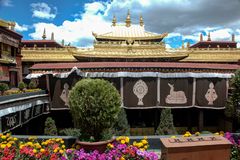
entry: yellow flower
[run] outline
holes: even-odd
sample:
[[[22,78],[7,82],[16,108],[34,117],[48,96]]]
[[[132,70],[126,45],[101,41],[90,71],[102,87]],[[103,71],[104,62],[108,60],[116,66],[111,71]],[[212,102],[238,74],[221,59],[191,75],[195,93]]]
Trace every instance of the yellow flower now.
[[[175,136],[171,136],[171,138],[178,138]]]
[[[121,157],[120,160],[125,160],[125,158],[123,157]]]
[[[40,148],[40,152],[44,153],[45,151],[46,150],[42,148],[41,150]]]
[[[148,141],[145,139],[141,140],[141,143],[143,143],[143,145],[148,144]]]
[[[219,135],[218,131],[217,133],[216,131],[215,135]]]
[[[65,147],[65,145],[62,145],[63,150]]]
[[[57,147],[56,149],[54,149],[53,153],[54,151],[54,153],[58,152],[58,151]]]
[[[59,150],[59,153],[63,154],[65,152],[63,150]]]
[[[65,141],[61,140],[60,143],[63,144],[64,142]]]
[[[16,141],[19,139],[15,137],[14,136],[13,140]]]
[[[125,140],[121,140],[121,144],[125,144]]]
[[[1,143],[0,148],[4,149],[6,146],[6,144],[2,144]]]
[[[21,150],[24,146],[25,145],[20,145],[19,147]]]
[[[195,136],[199,136],[200,134],[200,132],[196,132],[195,135]]]
[[[109,143],[107,146],[110,148],[114,148],[113,144]]]
[[[7,137],[4,135],[1,136],[2,139],[6,139]]]
[[[7,146],[9,148],[12,146],[11,143],[7,143],[6,147]]]
[[[129,139],[130,141],[129,137],[126,137],[125,139],[126,143],[129,143]]]
[[[146,145],[145,144],[144,149],[147,149],[149,147]]]
[[[35,149],[33,149],[33,153],[37,153],[37,150]]]

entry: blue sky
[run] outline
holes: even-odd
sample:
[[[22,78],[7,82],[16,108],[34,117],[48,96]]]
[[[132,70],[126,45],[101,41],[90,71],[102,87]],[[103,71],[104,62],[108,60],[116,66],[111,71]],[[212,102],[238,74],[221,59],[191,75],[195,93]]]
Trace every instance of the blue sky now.
[[[207,33],[211,32],[212,40],[230,40],[232,34],[236,34],[236,41],[240,44],[240,0],[154,0],[103,0],[99,1],[87,0],[6,0],[0,0],[0,18],[6,20],[17,22],[15,29],[23,35],[24,39],[41,39],[43,29],[46,28],[47,34],[47,38],[50,38],[51,32],[54,32],[56,41],[61,42],[62,38],[67,43],[81,47],[91,46],[93,41],[92,32],[102,33],[111,31],[111,23],[113,15],[116,15],[118,23],[123,23],[126,17],[127,11],[130,8],[133,23],[138,23],[140,15],[143,15],[146,30],[160,34],[168,31],[169,35],[165,40],[167,47],[179,47],[184,43],[190,42],[192,44],[198,41],[200,32],[204,34],[204,39],[206,39]]]

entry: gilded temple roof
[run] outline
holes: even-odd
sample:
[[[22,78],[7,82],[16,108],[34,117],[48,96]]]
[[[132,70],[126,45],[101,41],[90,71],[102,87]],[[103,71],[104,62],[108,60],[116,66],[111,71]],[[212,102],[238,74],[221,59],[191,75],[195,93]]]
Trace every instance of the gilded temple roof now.
[[[73,56],[71,52],[66,48],[23,48],[21,52],[22,52],[22,61],[25,62],[73,62],[77,61]]]
[[[235,63],[238,62],[240,59],[240,49],[236,48],[201,48],[203,49],[197,48],[190,48],[189,51],[189,56],[184,59],[183,59],[180,61],[187,62],[226,62],[224,63],[229,62]]]
[[[144,26],[136,25],[132,25],[129,27],[128,27],[123,24],[118,24],[120,25],[112,26],[112,31],[107,33],[98,35],[95,33],[93,33],[96,39],[106,39],[123,40],[123,39],[125,40],[130,38],[134,40],[143,40],[158,39],[162,39],[168,35],[167,33],[159,34],[154,33],[150,32],[146,32],[144,28]]]

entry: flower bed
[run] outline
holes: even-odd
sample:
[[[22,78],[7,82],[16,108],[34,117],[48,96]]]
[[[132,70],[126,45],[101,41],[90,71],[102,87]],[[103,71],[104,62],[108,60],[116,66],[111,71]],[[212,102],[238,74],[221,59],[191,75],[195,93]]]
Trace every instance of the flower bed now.
[[[121,160],[128,159],[151,160],[157,160],[158,156],[153,152],[148,152],[147,150],[148,146],[148,142],[146,138],[143,139],[139,142],[135,142],[132,144],[129,143],[129,137],[118,137],[114,143],[108,144],[108,148],[105,152],[101,154],[96,150],[92,152],[86,152],[77,145],[67,150],[62,139],[58,138],[49,139],[41,142],[37,141],[36,137],[29,137],[27,141],[19,141],[17,138],[11,137],[10,133],[5,135],[0,135],[0,160],[32,160],[36,159],[45,160],[81,160],[85,159],[106,160]]]
[[[225,138],[226,138],[233,144],[231,152],[231,156],[230,160],[239,160],[240,158],[240,135],[234,135],[229,132],[226,132],[225,134]]]

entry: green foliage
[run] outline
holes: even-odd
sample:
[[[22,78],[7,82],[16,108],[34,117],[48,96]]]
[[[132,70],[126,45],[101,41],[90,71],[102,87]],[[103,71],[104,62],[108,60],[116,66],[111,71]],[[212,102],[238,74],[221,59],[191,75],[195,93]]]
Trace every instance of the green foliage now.
[[[72,128],[67,128],[62,130],[58,133],[61,135],[65,136],[69,136],[80,137],[81,136],[81,132],[80,129]]]
[[[159,135],[168,135],[177,134],[176,130],[173,123],[173,117],[171,113],[171,109],[170,108],[167,108],[163,109],[161,113],[160,122],[158,127],[156,131],[156,134]]]
[[[130,135],[130,127],[128,123],[127,116],[124,108],[121,108],[121,109],[118,115],[118,119],[116,123],[115,122],[113,129],[114,127],[114,131],[115,135],[119,136],[122,135],[126,135],[124,136]]]
[[[26,84],[23,82],[19,82],[18,85],[19,90],[23,91],[24,88],[26,88]]]
[[[231,79],[230,84],[231,92],[226,105],[225,113],[226,117],[233,118],[237,118],[240,123],[240,113],[236,111],[236,107],[239,105],[240,101],[240,70],[237,70],[234,77]]]
[[[4,92],[9,89],[9,86],[5,83],[0,83],[0,95],[3,95]]]
[[[237,145],[233,145],[231,149],[231,156],[230,160],[239,160],[240,158],[240,149]]]
[[[28,86],[29,89],[36,89],[37,87],[37,85],[35,81],[31,81]]]
[[[44,134],[47,135],[52,136],[56,136],[57,134],[57,128],[55,124],[55,121],[50,117],[48,117],[45,122]]]
[[[69,98],[70,110],[72,115],[75,128],[79,128],[82,132],[81,139],[88,139],[93,136],[96,141],[104,139],[103,133],[111,129],[115,123],[119,112],[121,103],[120,96],[116,88],[109,82],[104,80],[98,79],[82,79],[74,86],[70,92]]]

